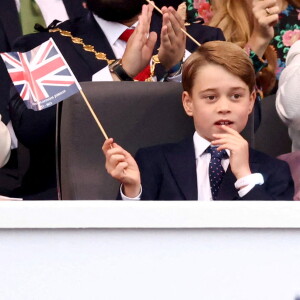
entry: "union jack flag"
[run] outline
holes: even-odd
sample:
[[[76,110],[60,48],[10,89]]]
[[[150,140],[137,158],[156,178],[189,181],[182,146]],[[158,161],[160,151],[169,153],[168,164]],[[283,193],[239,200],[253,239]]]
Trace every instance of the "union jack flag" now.
[[[81,88],[70,68],[66,62],[52,38],[37,47],[27,52],[22,53],[18,52],[0,53],[5,64],[11,78],[18,92],[28,108],[36,110],[41,110],[51,106],[65,99],[78,92]]]

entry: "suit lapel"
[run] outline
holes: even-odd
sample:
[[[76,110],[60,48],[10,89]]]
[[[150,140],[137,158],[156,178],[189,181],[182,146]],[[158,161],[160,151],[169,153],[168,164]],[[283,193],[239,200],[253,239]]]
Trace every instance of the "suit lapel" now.
[[[165,151],[165,156],[169,166],[172,174],[179,188],[185,197],[186,200],[197,200],[198,196],[197,189],[196,164],[195,154],[194,150],[193,139],[189,138],[178,144],[174,147]]]
[[[76,26],[76,28],[73,32],[71,29],[73,37],[81,37],[85,45],[92,45],[97,52],[101,52],[105,53],[108,59],[115,59],[115,56],[111,47],[107,39],[102,30],[95,20],[91,13],[90,13],[79,21],[81,22],[80,26]],[[85,51],[82,46],[83,45],[74,44],[74,46],[79,55],[80,55],[89,66],[93,74],[95,73],[107,65],[106,61],[96,59],[95,54],[92,52]]]
[[[76,18],[84,15],[88,12],[87,11],[83,6],[83,0],[63,0],[64,5],[68,15],[69,19]]]
[[[234,185],[236,179],[234,175],[231,170],[230,165],[229,165],[227,170],[223,178],[223,180],[220,187],[217,199],[215,200],[230,200],[237,199],[239,198],[238,193]]]
[[[15,0],[1,0],[0,19],[2,23],[9,41],[10,47],[12,47],[14,41],[17,37],[22,36],[22,30],[21,25],[19,21],[19,17],[15,2]]]

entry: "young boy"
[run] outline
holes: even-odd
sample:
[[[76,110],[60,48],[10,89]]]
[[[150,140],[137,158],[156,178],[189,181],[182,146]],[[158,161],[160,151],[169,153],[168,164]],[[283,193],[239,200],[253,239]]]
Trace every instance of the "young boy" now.
[[[206,43],[190,56],[184,64],[183,73],[183,89],[182,100],[185,111],[188,115],[193,117],[196,131],[193,136],[177,144],[170,144],[160,145],[139,150],[136,156],[136,160],[126,151],[110,139],[103,144],[103,151],[106,157],[106,168],[109,174],[121,182],[121,199],[164,200],[231,200],[235,199],[244,200],[279,200],[292,199],[294,191],[293,183],[288,165],[284,162],[270,157],[262,153],[249,148],[247,141],[240,135],[246,124],[253,107],[255,99],[255,76],[252,64],[247,55],[241,48],[234,44],[226,42],[215,41]]]

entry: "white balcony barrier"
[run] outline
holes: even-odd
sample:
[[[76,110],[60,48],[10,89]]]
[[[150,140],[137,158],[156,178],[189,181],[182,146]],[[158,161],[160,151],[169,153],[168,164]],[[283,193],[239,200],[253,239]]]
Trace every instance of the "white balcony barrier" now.
[[[295,300],[300,294],[300,202],[133,202],[111,201],[35,201],[30,202],[0,202],[0,299],[10,300],[55,299],[81,299],[180,300],[184,299],[211,300]]]

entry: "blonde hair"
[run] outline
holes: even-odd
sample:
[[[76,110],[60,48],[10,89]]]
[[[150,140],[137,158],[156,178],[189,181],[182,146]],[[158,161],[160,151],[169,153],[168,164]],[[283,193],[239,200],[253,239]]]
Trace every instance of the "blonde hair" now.
[[[287,0],[288,3],[296,7],[296,8],[300,8],[300,0]]]
[[[230,73],[240,78],[249,87],[249,91],[252,92],[255,87],[255,74],[252,62],[244,50],[239,46],[229,42],[219,41],[210,41],[212,42],[207,42],[197,49],[185,62],[183,66],[182,83],[184,91],[191,93],[194,85],[195,79],[200,69],[207,64],[213,64],[221,66]]]
[[[242,47],[245,47],[253,31],[254,25],[254,18],[251,9],[247,3],[247,0],[213,0],[212,2],[213,16],[208,25],[219,28],[223,31],[226,41],[232,42]],[[275,86],[276,80],[277,55],[272,46],[269,46],[265,52],[264,57],[268,62],[268,67],[264,68],[257,76],[257,83],[262,89],[264,93],[269,93],[273,88]]]
[[[226,40],[237,44],[242,47],[244,47],[249,39],[251,35],[254,24],[253,17],[252,13],[249,10],[245,0],[213,0],[212,5],[213,12],[213,16],[209,24],[210,26],[215,27],[219,27],[223,32]]]

